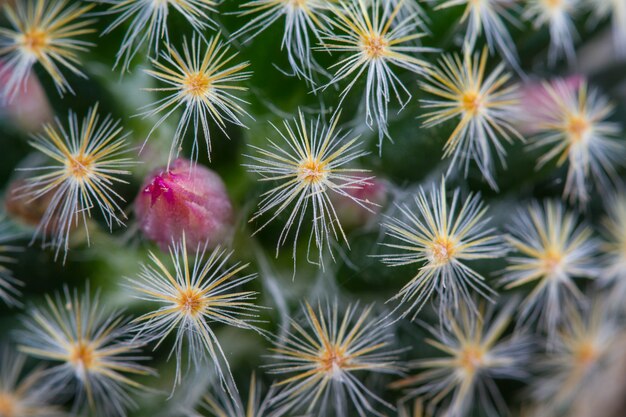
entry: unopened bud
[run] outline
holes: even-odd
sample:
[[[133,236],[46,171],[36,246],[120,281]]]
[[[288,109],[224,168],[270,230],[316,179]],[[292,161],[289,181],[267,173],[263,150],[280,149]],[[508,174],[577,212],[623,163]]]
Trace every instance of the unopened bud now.
[[[1,109],[12,122],[24,131],[31,132],[38,131],[44,124],[53,121],[53,112],[44,90],[35,74],[32,71],[26,79],[24,89],[20,88],[18,93],[12,101],[4,102],[0,98]],[[0,84],[6,83],[11,75],[0,62],[0,72],[2,75],[0,78]]]
[[[165,168],[157,170],[147,177],[135,202],[135,212],[141,231],[150,239],[156,242],[163,250],[174,241],[179,241],[184,233],[188,248],[195,250],[207,243],[209,247],[214,247],[228,238],[233,228],[233,214],[232,205],[223,182],[217,174],[203,166],[184,159],[178,159],[170,164],[169,170]]]
[[[387,188],[385,183],[379,180],[372,178],[365,174],[352,174],[363,178],[364,182],[357,185],[353,188],[344,189],[350,197],[334,193],[332,196],[333,205],[336,211],[339,221],[344,228],[348,229],[352,229],[366,225],[371,219],[376,217],[387,200]],[[370,204],[360,205],[357,201],[369,202]]]

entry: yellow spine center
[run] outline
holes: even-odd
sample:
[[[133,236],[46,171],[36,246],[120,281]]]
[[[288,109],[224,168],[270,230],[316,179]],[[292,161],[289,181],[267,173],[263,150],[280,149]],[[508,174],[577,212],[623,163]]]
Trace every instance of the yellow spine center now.
[[[0,416],[5,417],[17,417],[17,399],[12,394],[5,392],[0,392]]]
[[[183,313],[187,315],[196,316],[204,311],[205,303],[203,296],[199,290],[195,288],[188,288],[181,291],[181,292],[177,301],[178,307]]]
[[[320,356],[319,363],[319,367],[320,371],[328,373],[332,373],[343,368],[347,360],[344,355],[343,349],[339,346],[332,345],[327,347]]]
[[[324,182],[327,178],[329,173],[324,163],[323,163],[316,159],[308,159],[300,164],[298,171],[298,175],[301,180],[302,181],[308,184],[319,184]]]
[[[483,106],[482,99],[481,95],[477,92],[473,91],[470,91],[463,94],[460,101],[460,105],[464,111],[473,116],[480,112]]]
[[[69,176],[80,181],[84,180],[88,177],[93,173],[94,163],[94,158],[90,155],[81,154],[77,155],[74,155],[67,158],[66,165],[66,169],[68,176]]]
[[[552,249],[548,249],[545,253],[542,259],[544,269],[547,275],[557,275],[561,268],[563,261],[563,254],[559,251]]]
[[[19,41],[22,47],[31,53],[37,56],[41,55],[43,49],[45,49],[48,45],[50,40],[46,32],[38,28],[34,28],[24,33]]]
[[[468,0],[468,7],[472,7],[476,9],[480,9],[484,4],[485,0]]]
[[[576,360],[578,365],[583,368],[586,368],[591,365],[598,359],[599,353],[594,344],[590,342],[587,342],[580,345],[575,353]]]
[[[184,91],[187,95],[194,97],[200,97],[205,96],[212,86],[210,77],[204,73],[200,72],[188,75],[183,83]]]
[[[456,244],[451,238],[447,237],[438,237],[432,244],[430,248],[430,259],[432,263],[439,264],[443,264],[447,263],[454,257],[456,250]]]
[[[579,142],[585,138],[592,124],[585,117],[578,115],[574,115],[569,117],[566,123],[566,130],[569,135],[571,142],[575,143]]]
[[[80,368],[84,370],[90,369],[93,365],[95,361],[95,352],[93,347],[87,342],[81,341],[74,345],[70,353],[69,362],[76,368]]]
[[[564,5],[564,0],[544,0],[546,8],[554,10],[555,9],[559,9],[563,7]]]
[[[484,351],[479,346],[469,345],[464,348],[459,354],[458,359],[460,367],[464,369],[468,373],[474,373],[483,365],[484,361]]]
[[[285,0],[286,3],[290,6],[294,8],[304,8],[307,2],[307,0]]]
[[[383,36],[375,34],[372,34],[365,37],[362,42],[362,47],[364,52],[369,59],[375,59],[380,58],[386,55],[389,44],[387,40]]]

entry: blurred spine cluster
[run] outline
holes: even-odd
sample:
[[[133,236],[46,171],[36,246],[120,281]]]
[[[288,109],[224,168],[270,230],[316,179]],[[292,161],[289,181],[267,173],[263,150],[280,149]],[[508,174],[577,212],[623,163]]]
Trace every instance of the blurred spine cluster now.
[[[0,0],[0,181],[5,211],[0,218],[0,417],[120,416],[325,417],[626,416],[626,125],[626,0]]]

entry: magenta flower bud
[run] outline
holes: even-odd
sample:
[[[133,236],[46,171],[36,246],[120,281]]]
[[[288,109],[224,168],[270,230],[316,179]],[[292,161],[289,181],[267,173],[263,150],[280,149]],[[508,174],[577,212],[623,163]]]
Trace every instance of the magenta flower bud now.
[[[531,135],[535,134],[543,129],[542,125],[550,122],[550,115],[554,113],[553,107],[557,101],[546,87],[546,81],[530,82],[523,86],[522,90],[520,118],[517,124],[518,129],[522,134]],[[586,80],[584,76],[580,75],[573,75],[565,78],[549,81],[548,83],[554,91],[553,94],[558,94],[561,98],[576,94]]]
[[[32,71],[25,81],[24,89],[20,88],[19,92],[13,100],[9,102],[4,102],[0,100],[0,110],[7,115],[9,119],[24,131],[31,132],[39,130],[43,124],[53,121],[53,112],[42,86],[35,74]],[[0,78],[0,84],[6,83],[11,76],[11,72],[6,71],[6,67],[0,62],[0,72],[2,75]]]
[[[135,202],[135,213],[141,230],[150,239],[156,242],[162,249],[166,249],[173,241],[179,241],[185,233],[187,247],[194,250],[199,247],[203,247],[206,242],[210,248],[223,242],[231,235],[233,227],[233,209],[224,184],[220,177],[214,172],[199,164],[194,164],[184,159],[178,159],[170,164],[169,170],[163,168],[155,171],[147,177]]]
[[[351,229],[365,225],[372,219],[376,217],[387,200],[387,187],[385,183],[379,180],[372,178],[365,174],[353,174],[353,176],[364,178],[365,182],[357,185],[353,188],[344,189],[349,196],[346,196],[335,193],[332,194],[331,198],[339,220],[342,226],[347,229]],[[357,201],[368,201],[374,204],[365,207],[361,206]]]

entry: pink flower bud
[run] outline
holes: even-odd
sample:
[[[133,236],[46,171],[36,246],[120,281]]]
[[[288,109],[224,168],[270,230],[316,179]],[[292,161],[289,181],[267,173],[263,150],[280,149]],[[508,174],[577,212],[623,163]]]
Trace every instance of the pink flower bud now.
[[[374,178],[366,179],[370,177],[365,174],[353,174],[353,176],[368,180],[354,188],[345,189],[351,198],[336,193],[332,194],[331,198],[339,220],[342,226],[346,229],[351,229],[365,225],[378,214],[387,200],[387,188],[385,183]],[[358,201],[366,201],[373,203],[366,208],[360,205],[352,198]]]
[[[522,88],[521,109],[521,116],[517,126],[521,134],[531,135],[535,134],[542,129],[542,125],[551,121],[549,115],[555,113],[553,108],[555,101],[546,87],[546,82],[529,82]],[[573,75],[565,78],[553,80],[548,83],[554,91],[554,93],[564,97],[571,95],[575,95],[586,80],[584,76],[580,75]]]
[[[179,241],[185,233],[187,247],[194,250],[207,242],[210,247],[214,247],[228,238],[233,229],[233,209],[224,184],[216,173],[201,165],[194,164],[184,159],[178,159],[170,164],[169,170],[162,168],[149,175],[145,181],[135,203],[135,212],[140,228],[147,237],[157,243],[164,249],[173,241]]]
[[[15,124],[25,131],[30,132],[39,130],[43,124],[53,121],[53,112],[42,86],[32,71],[25,82],[25,88],[20,90],[13,100],[9,102],[4,102],[0,100],[2,112],[6,114]],[[7,82],[11,74],[3,69],[7,68],[0,62],[0,72],[2,75],[0,78],[0,84]]]

